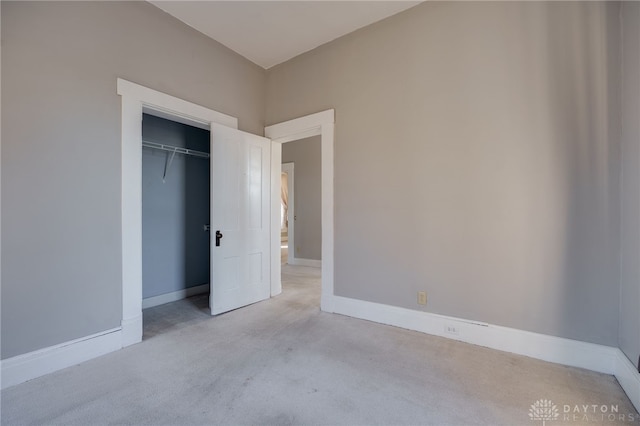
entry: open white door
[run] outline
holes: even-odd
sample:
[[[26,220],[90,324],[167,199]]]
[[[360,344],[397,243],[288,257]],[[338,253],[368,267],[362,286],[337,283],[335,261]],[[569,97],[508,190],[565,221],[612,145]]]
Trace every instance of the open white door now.
[[[270,297],[270,168],[270,140],[265,138],[220,125],[212,124],[211,131],[211,237],[210,306],[212,315],[223,313]]]

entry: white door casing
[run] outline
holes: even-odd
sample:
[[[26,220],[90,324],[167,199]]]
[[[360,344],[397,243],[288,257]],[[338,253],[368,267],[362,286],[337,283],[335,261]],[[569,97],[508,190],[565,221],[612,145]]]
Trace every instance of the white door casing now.
[[[209,129],[214,122],[229,127],[237,128],[238,119],[123,79],[117,78],[117,93],[122,97],[121,126],[122,159],[121,180],[122,209],[122,317],[121,326],[123,347],[142,341],[142,224],[141,220],[142,170],[142,142],[141,121],[143,112],[202,128]],[[321,112],[265,127],[265,135],[271,139],[271,199],[278,201],[271,204],[271,250],[274,254],[271,258],[271,297],[281,293],[279,210],[281,151],[282,143],[321,134],[322,154],[322,294],[321,309],[333,313],[334,211],[333,187],[334,109]]]
[[[218,123],[230,127],[237,128],[237,118],[207,108],[137,84],[123,79],[117,78],[117,92],[121,97],[121,142],[122,154],[121,173],[122,263],[122,314],[121,327],[123,348],[142,341],[142,125],[142,112],[205,129],[210,129],[212,123]]]
[[[212,315],[223,313],[270,297],[270,242],[271,165],[270,140],[265,138],[220,125],[211,124],[211,149],[212,157],[211,180],[211,277],[210,306]]]
[[[265,127],[265,136],[272,139],[272,192],[274,199],[280,194],[282,144],[318,135],[321,137],[321,194],[322,212],[321,216],[322,228],[322,269],[321,310],[327,312],[334,312],[334,141],[335,113],[334,109],[331,109]],[[272,234],[272,252],[277,254],[280,246],[279,212],[280,208],[279,203],[273,203],[272,212],[275,222]],[[272,256],[271,272],[272,276],[272,296],[280,293],[281,289],[280,264],[280,257]]]

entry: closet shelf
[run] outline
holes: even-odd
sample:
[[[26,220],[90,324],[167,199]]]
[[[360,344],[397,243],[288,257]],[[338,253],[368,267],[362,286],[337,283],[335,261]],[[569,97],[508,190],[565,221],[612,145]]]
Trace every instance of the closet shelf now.
[[[166,151],[174,154],[178,153],[179,154],[195,156],[195,157],[208,159],[210,157],[209,153],[204,152],[185,148],[169,145],[148,141],[142,140],[142,146],[144,147]]]
[[[180,154],[193,156],[195,157],[208,159],[210,157],[209,153],[198,151],[180,147],[169,145],[148,141],[142,140],[142,146],[144,147],[166,151],[166,156],[163,177],[162,176],[163,183],[166,182],[166,177],[174,158],[176,153]],[[169,152],[171,154],[169,157]]]

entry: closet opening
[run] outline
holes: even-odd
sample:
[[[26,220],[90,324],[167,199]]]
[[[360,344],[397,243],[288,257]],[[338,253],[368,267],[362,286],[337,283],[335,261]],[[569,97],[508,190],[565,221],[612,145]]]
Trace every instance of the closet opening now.
[[[210,244],[209,222],[210,218],[210,131],[145,113],[142,120],[142,283],[143,339],[191,323],[195,320],[209,318]]]

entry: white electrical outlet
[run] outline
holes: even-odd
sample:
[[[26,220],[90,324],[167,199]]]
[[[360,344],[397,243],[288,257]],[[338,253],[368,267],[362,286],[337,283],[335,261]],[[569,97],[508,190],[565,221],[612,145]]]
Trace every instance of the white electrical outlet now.
[[[418,304],[422,305],[426,305],[427,303],[427,296],[426,292],[422,291],[420,292],[418,292]]]
[[[446,324],[444,327],[444,329],[445,333],[455,335],[459,335],[460,331],[458,327],[456,325],[450,324]]]

